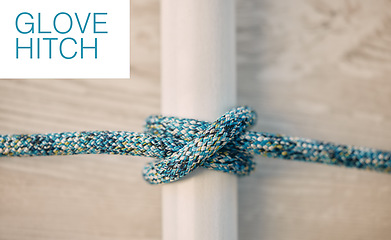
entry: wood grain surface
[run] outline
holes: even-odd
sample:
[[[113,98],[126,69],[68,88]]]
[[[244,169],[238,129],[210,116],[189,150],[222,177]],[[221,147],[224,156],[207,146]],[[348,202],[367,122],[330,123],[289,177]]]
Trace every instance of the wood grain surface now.
[[[254,130],[279,133],[391,150],[391,12],[391,2],[384,0],[301,0],[283,1],[261,0],[237,0],[238,104],[253,106],[258,111],[258,122]],[[0,240],[115,239],[156,240],[161,238],[160,187],[147,185],[141,178],[141,168],[149,159],[107,155],[89,156],[36,157],[30,158],[0,158]],[[257,158],[257,169],[251,176],[239,179],[239,240],[286,240],[335,239],[354,240],[365,239],[388,240],[391,234],[391,175],[274,159]],[[160,50],[159,0],[131,0],[131,80],[0,80],[0,134],[23,133],[36,133],[85,130],[118,130],[141,131],[144,118],[160,111]]]

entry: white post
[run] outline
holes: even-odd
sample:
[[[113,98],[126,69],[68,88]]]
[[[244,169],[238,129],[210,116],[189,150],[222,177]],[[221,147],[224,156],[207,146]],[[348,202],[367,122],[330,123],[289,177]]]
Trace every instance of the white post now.
[[[213,121],[236,104],[235,17],[235,0],[161,0],[162,61],[162,114]],[[228,174],[204,169],[197,169],[186,178],[174,183],[164,184],[163,189],[163,240],[237,240],[237,177]]]

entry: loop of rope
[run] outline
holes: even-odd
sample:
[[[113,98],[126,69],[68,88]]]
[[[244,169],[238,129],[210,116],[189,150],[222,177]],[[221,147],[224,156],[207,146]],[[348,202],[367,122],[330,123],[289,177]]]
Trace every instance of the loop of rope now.
[[[197,129],[192,127],[196,120],[190,119],[185,119],[179,124],[173,124],[174,132],[165,131],[165,128],[159,127],[151,121],[147,121],[147,127],[148,131],[160,137],[168,139],[178,143],[182,140],[182,147],[162,160],[150,163],[144,168],[143,174],[145,179],[152,183],[163,183],[175,181],[185,176],[195,169],[206,162],[205,167],[226,172],[233,172],[239,175],[244,175],[249,173],[252,169],[253,164],[249,156],[242,154],[237,155],[237,151],[235,147],[222,149],[222,148],[242,134],[243,134],[247,127],[251,126],[255,121],[255,112],[245,107],[239,107],[225,114],[214,122],[210,124],[205,124]]]
[[[254,168],[255,164],[252,160],[252,154],[258,154],[268,157],[313,162],[387,172],[391,172],[391,152],[362,147],[348,146],[301,138],[264,133],[245,131],[255,123],[256,113],[247,107],[238,107],[228,112],[212,123],[190,119],[183,119],[174,117],[152,116],[147,119],[145,133],[139,133],[120,131],[107,131],[75,132],[23,135],[0,135],[0,156],[33,156],[87,154],[114,154],[153,157],[158,161],[148,163],[144,169],[143,176],[149,183],[156,184],[176,181],[200,166],[210,169],[231,173],[241,176],[248,175]]]

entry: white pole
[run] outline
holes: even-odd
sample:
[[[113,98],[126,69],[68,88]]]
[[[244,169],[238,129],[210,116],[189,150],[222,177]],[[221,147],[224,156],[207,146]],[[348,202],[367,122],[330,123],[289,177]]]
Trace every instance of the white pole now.
[[[235,0],[161,0],[162,58],[162,114],[212,121],[236,105],[235,16]],[[177,182],[163,185],[163,206],[163,240],[237,240],[237,177],[228,174],[204,169],[197,169],[186,178]]]

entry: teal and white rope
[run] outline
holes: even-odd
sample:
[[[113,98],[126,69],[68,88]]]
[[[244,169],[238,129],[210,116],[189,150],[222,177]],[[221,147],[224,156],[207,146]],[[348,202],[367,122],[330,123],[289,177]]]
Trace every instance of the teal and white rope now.
[[[301,138],[258,132],[247,131],[247,129],[255,123],[256,113],[247,107],[238,107],[228,112],[212,123],[192,119],[158,116],[152,116],[147,119],[145,133],[139,133],[120,131],[101,131],[57,133],[24,135],[0,135],[0,156],[33,156],[87,154],[114,154],[153,157],[158,160],[146,165],[143,172],[144,179],[152,184],[166,183],[175,181],[185,176],[200,166],[210,169],[231,173],[241,176],[248,175],[254,168],[255,164],[252,159],[252,155],[259,154],[263,156],[293,160],[312,162],[386,172],[391,172],[391,152],[362,147],[357,147],[345,145],[338,145],[331,143]]]

